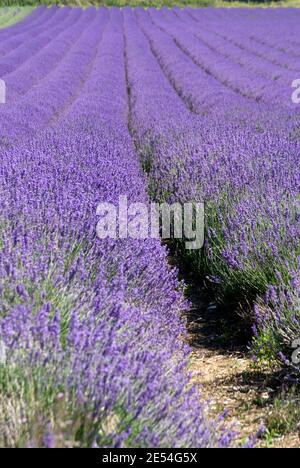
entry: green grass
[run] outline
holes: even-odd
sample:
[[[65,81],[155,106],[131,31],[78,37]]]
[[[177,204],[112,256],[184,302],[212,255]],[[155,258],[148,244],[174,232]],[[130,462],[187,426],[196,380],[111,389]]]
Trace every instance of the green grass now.
[[[250,2],[244,1],[241,2],[237,1],[231,1],[213,0],[212,5],[216,7],[221,7],[244,8],[246,7],[251,8],[289,8],[293,8],[291,7],[300,8],[300,0],[294,0],[272,1],[248,1]]]
[[[230,7],[234,8],[239,7],[250,7],[248,8],[259,7],[265,8],[272,7],[300,7],[300,0],[267,1],[262,0],[244,1],[241,2],[237,1],[211,0],[0,0],[0,7],[10,6],[11,7],[30,6],[34,7],[42,5],[52,5],[56,4],[61,5],[80,6],[85,7],[91,5],[100,6],[100,5],[124,7],[128,5],[134,7],[140,6],[145,7],[156,7],[158,8],[164,6],[171,7],[175,6],[184,7],[188,6],[195,7],[205,7],[209,6],[218,7]],[[17,19],[21,19],[20,15]]]
[[[0,29],[3,28],[10,26],[21,20],[27,16],[33,9],[33,7],[28,5],[26,6],[16,6],[0,7]],[[0,1],[0,5],[4,4]]]
[[[286,435],[295,433],[299,429],[300,411],[299,403],[300,401],[299,388],[294,387],[283,391],[277,396],[275,398],[272,405],[269,410],[265,423],[266,429],[265,435],[264,433],[263,438],[267,443],[267,447],[272,448],[275,439],[280,438]]]

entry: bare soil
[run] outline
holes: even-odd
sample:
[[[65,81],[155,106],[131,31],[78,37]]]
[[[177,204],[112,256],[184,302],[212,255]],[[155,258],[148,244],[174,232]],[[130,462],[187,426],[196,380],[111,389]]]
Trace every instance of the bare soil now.
[[[201,385],[202,394],[210,403],[209,413],[213,416],[228,410],[227,422],[235,424],[240,433],[240,439],[243,440],[252,435],[257,434],[261,426],[264,425],[272,411],[274,398],[281,384],[280,378],[274,370],[258,368],[252,359],[246,345],[238,342],[239,333],[234,323],[227,323],[222,313],[215,304],[205,301],[205,291],[193,289],[189,295],[193,305],[189,318],[188,325],[190,341],[193,348],[191,367],[193,379]],[[259,439],[258,447],[290,448],[300,448],[300,441],[298,433],[292,433],[279,438],[273,437]]]

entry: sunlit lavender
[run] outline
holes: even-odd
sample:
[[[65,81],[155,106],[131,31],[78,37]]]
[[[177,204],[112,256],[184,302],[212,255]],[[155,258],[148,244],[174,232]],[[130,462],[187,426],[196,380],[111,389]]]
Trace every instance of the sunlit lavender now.
[[[300,153],[299,107],[292,101],[292,81],[300,77],[299,11],[230,10],[192,9],[42,8],[37,8],[20,23],[0,31],[0,77],[6,84],[6,102],[0,108],[0,149],[0,446],[17,447],[228,447],[236,445],[236,430],[226,423],[224,415],[211,419],[198,387],[193,383],[188,369],[191,353],[185,324],[189,307],[177,270],[170,266],[169,249],[157,239],[99,239],[96,233],[98,204],[102,202],[117,203],[125,194],[130,202],[206,203],[206,242],[201,251],[186,253],[191,269],[211,281],[218,301],[236,309],[252,332],[254,358],[290,364],[293,340],[300,338],[299,221]]]

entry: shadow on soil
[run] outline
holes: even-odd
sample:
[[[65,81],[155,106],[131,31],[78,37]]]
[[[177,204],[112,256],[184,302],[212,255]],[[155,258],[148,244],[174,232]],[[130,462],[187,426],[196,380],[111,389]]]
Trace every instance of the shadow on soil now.
[[[188,321],[188,329],[190,336],[190,344],[195,348],[203,347],[223,353],[240,352],[245,354],[248,350],[248,344],[250,343],[251,337],[249,330],[242,325],[242,321],[224,308],[219,306],[214,300],[212,293],[207,287],[198,285],[194,282],[190,282],[187,287],[187,297],[191,304],[191,308],[188,314],[187,323]],[[188,279],[184,275],[185,282]]]
[[[250,346],[251,340],[251,326],[238,316],[235,310],[218,305],[214,297],[214,293],[208,284],[194,275],[182,259],[174,254],[171,249],[170,263],[179,269],[179,277],[186,284],[186,297],[190,301],[191,307],[187,317],[188,339],[193,350],[192,369],[199,377],[204,397],[212,401],[212,415],[219,414],[226,409],[229,414],[229,421],[237,421],[240,428],[241,439],[259,433],[261,426],[265,425],[267,431],[259,443],[260,447],[273,446],[290,448],[300,445],[296,429],[297,420],[300,416],[299,405],[299,389],[294,393],[295,387],[281,370],[268,366],[256,365],[251,356]]]

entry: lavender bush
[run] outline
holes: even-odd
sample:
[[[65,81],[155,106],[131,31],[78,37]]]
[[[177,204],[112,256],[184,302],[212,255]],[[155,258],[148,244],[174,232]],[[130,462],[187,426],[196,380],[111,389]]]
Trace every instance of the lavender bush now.
[[[300,38],[296,28],[300,13],[287,9],[283,11],[241,10],[163,10],[39,8],[18,24],[0,31],[0,76],[7,84],[7,103],[1,107],[0,236],[0,446],[37,447],[228,447],[234,445],[235,431],[226,429],[223,418],[211,421],[187,370],[190,352],[185,339],[185,313],[188,308],[176,271],[168,265],[168,251],[158,240],[97,239],[97,205],[104,201],[118,204],[119,195],[127,195],[129,201],[149,203],[150,199],[169,202],[204,201],[206,205],[206,248],[188,255],[189,266],[213,283],[218,301],[232,305],[253,328],[256,357],[285,361],[293,340],[299,336],[299,109],[292,101],[292,81],[297,78]]]
[[[297,12],[286,11],[283,22],[284,42],[260,46],[254,21],[259,21],[260,27],[273,30],[278,21],[278,12],[256,12],[249,18],[240,11],[230,13],[222,9],[218,15],[212,11],[177,10],[145,11],[141,9],[135,12],[128,10],[125,15],[131,96],[133,133],[146,169],[149,173],[151,195],[159,200],[177,201],[198,200],[206,202],[206,245],[204,251],[187,256],[189,265],[215,285],[215,292],[220,301],[235,309],[248,323],[249,328],[255,323],[256,340],[267,345],[258,347],[261,358],[276,359],[283,349],[290,353],[288,344],[299,331],[296,318],[300,305],[294,300],[287,313],[285,298],[268,304],[273,314],[282,318],[273,322],[263,306],[252,307],[266,301],[266,293],[274,287],[280,298],[299,295],[299,285],[294,279],[299,260],[299,165],[298,108],[292,103],[291,92],[292,78],[297,69],[291,44],[296,44],[292,26],[297,17]],[[289,316],[294,317],[293,333],[290,333]],[[148,84],[151,94],[143,91],[143,82]],[[268,348],[269,339],[277,345]]]
[[[222,417],[214,421],[208,419],[206,405],[200,402],[198,389],[191,385],[187,369],[190,351],[185,342],[184,311],[189,307],[183,297],[183,286],[177,281],[177,272],[168,266],[166,249],[156,240],[101,240],[96,237],[96,208],[100,201],[117,202],[119,195],[126,194],[129,200],[148,202],[147,185],[128,127],[130,116],[127,89],[127,66],[124,43],[123,14],[118,10],[42,10],[12,29],[16,42],[11,51],[4,53],[1,63],[9,94],[8,105],[1,109],[1,152],[0,187],[1,197],[0,236],[1,317],[0,324],[0,445],[12,447],[227,447],[234,444],[235,432],[225,428]],[[40,36],[40,23],[47,25]],[[2,35],[10,43],[10,33]],[[28,44],[25,55],[23,40]]]

